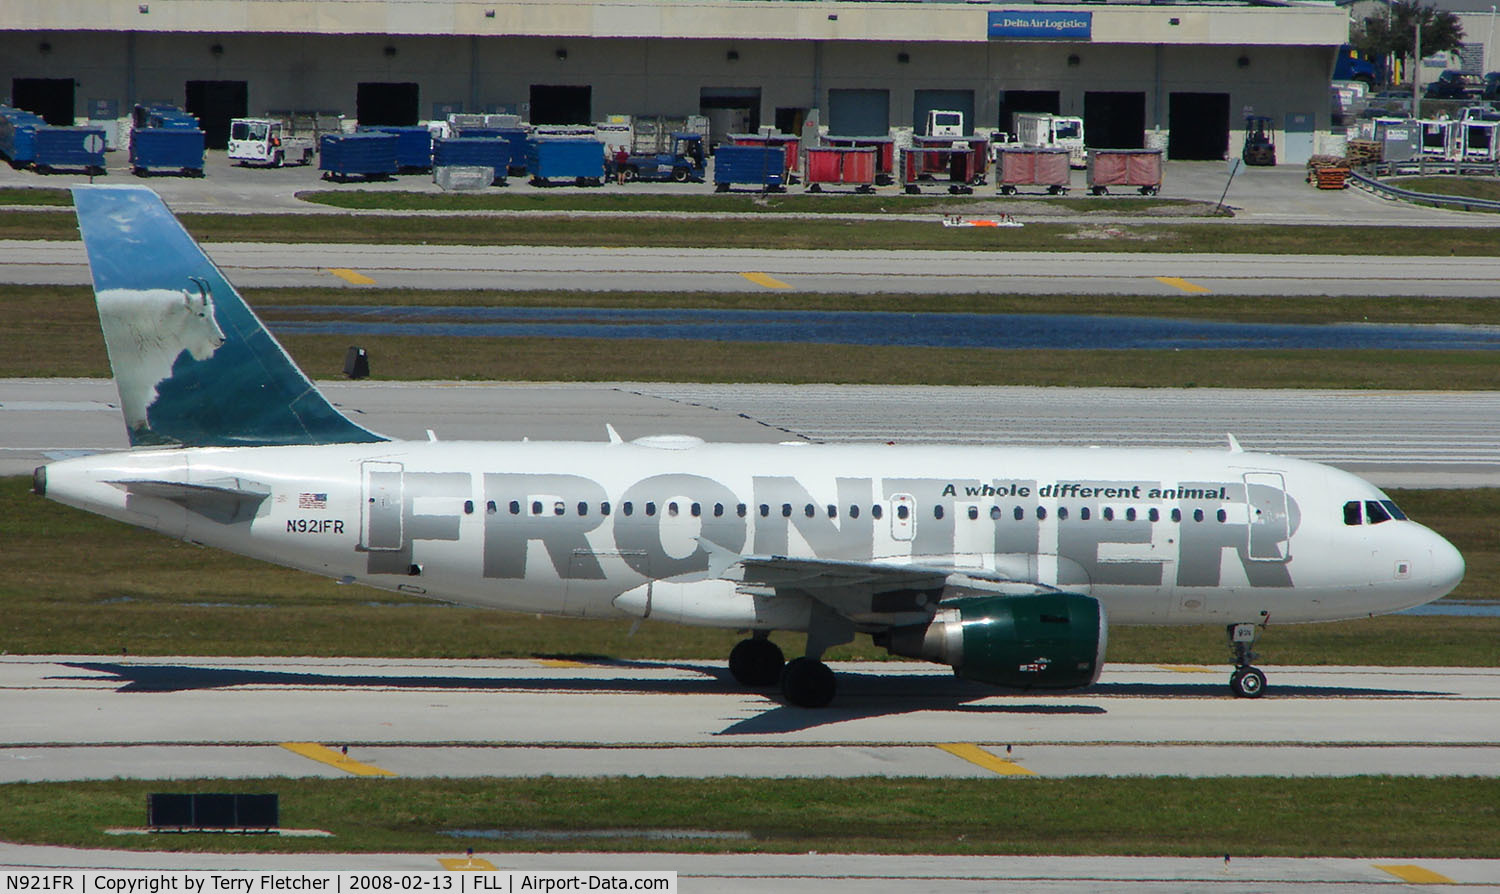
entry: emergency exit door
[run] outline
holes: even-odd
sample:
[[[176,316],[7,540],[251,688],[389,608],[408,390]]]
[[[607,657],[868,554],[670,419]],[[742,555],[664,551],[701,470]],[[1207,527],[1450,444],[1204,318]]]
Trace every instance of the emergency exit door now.
[[[402,464],[390,462],[363,462],[362,467],[362,508],[361,545],[369,551],[389,551],[401,549],[404,541],[404,481]]]

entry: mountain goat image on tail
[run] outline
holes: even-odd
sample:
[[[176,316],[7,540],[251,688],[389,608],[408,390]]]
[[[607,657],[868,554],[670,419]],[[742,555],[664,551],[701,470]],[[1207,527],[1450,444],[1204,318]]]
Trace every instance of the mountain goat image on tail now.
[[[148,428],[148,410],[157,398],[157,387],[172,375],[174,365],[185,351],[196,361],[207,360],[225,341],[225,336],[215,319],[212,294],[205,279],[189,277],[191,288],[182,290],[156,289],[145,290],[111,289],[98,292],[97,299],[108,355],[118,383],[123,412],[130,430]]]

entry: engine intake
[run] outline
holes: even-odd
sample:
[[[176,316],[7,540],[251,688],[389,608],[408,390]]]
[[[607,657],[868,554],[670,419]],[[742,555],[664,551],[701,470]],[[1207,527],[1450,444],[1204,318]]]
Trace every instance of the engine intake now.
[[[929,624],[897,627],[875,640],[894,654],[950,665],[960,677],[1007,687],[1063,689],[1084,687],[1096,682],[1102,669],[1107,637],[1107,622],[1102,604],[1093,597],[1078,594],[1054,593],[1022,596],[978,596],[944,601]]]

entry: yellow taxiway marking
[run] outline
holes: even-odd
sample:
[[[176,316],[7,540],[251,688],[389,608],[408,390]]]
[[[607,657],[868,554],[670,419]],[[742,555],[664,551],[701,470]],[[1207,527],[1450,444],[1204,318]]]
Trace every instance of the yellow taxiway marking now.
[[[363,776],[396,776],[397,774],[379,767],[350,759],[339,751],[318,743],[283,742],[281,747],[300,755],[319,762],[324,763],[354,775]]]
[[[1219,672],[1212,668],[1200,666],[1180,665],[1156,665],[1156,667],[1162,670],[1181,673],[1206,673],[1210,674]]]
[[[554,668],[586,668],[590,666],[586,663],[567,659],[555,659],[546,658],[542,659],[535,659],[537,663],[545,667]]]
[[[347,268],[330,268],[329,272],[351,284],[358,285],[372,285],[376,283],[374,279]]]
[[[946,743],[935,746],[940,749],[995,773],[1003,775],[1015,775],[1022,776],[1037,775],[1035,772],[1021,766],[1011,759],[998,757],[972,743]]]
[[[778,289],[787,289],[791,288],[789,285],[779,280],[764,273],[756,272],[747,272],[740,275],[752,282],[767,288]]]
[[[1372,864],[1377,868],[1408,882],[1420,884],[1456,884],[1455,881],[1443,875],[1416,865],[1388,864]]]
[[[438,862],[446,871],[496,871],[497,867],[488,860],[481,858],[439,858]]]
[[[1177,277],[1171,277],[1159,276],[1154,278],[1160,282],[1167,285],[1172,286],[1186,292],[1195,293],[1209,293],[1211,290],[1207,288]]]

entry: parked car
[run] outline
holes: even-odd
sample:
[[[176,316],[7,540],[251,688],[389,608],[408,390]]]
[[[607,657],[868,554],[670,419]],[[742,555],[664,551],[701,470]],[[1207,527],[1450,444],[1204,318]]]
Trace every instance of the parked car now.
[[[1485,92],[1485,80],[1476,75],[1449,70],[1443,72],[1436,81],[1427,86],[1423,98],[1432,99],[1447,99],[1452,100],[1478,98]]]

